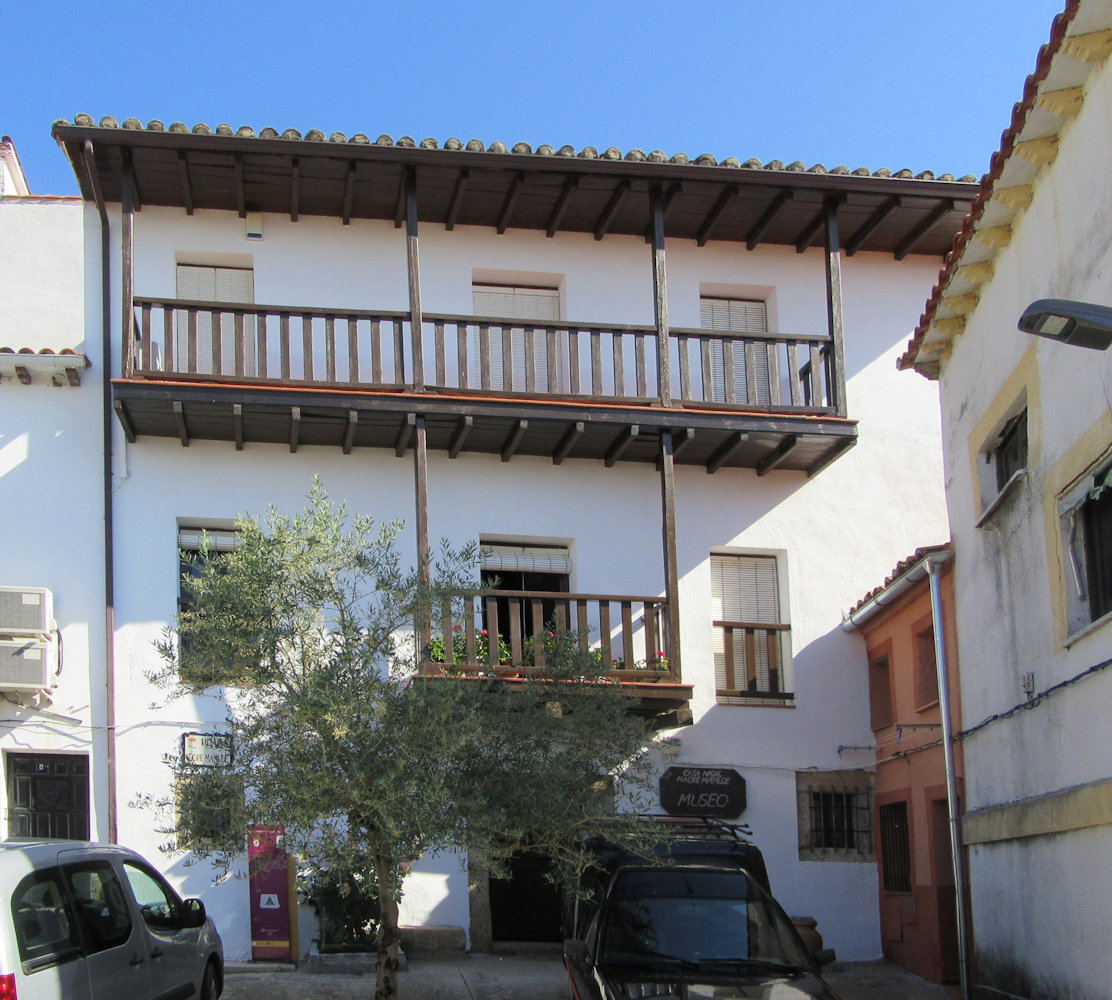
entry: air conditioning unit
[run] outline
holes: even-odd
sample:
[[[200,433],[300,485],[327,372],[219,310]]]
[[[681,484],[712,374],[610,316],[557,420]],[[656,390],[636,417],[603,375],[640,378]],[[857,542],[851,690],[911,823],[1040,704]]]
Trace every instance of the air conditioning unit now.
[[[53,614],[53,595],[49,589],[38,587],[22,587],[0,586],[0,634],[6,635],[19,634],[41,634],[53,631],[57,628]]]
[[[27,638],[0,640],[0,690],[42,690],[52,687],[55,668],[55,647],[53,641]]]

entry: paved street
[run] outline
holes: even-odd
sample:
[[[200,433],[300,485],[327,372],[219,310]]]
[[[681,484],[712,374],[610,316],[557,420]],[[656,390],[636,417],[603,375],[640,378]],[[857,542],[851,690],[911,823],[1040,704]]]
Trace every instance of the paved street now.
[[[399,977],[400,1000],[563,1000],[567,1000],[568,986],[562,962],[556,957],[517,957],[479,954],[446,961],[412,961]],[[291,971],[229,971],[222,1000],[368,1000],[374,995],[374,975],[346,975]],[[881,962],[839,964],[827,977],[843,1000],[950,1000],[954,994],[942,987],[919,978],[897,966]]]

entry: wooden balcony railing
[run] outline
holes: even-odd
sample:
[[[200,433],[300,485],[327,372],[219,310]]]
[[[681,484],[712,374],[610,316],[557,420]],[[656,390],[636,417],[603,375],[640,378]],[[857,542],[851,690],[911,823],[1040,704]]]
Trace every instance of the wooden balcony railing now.
[[[602,671],[626,679],[658,680],[671,678],[665,599],[655,597],[500,590],[464,601],[462,614],[456,616],[447,608],[433,624],[434,634],[426,666],[449,673],[474,673],[519,674],[544,670],[547,639],[553,628],[574,633],[581,650],[595,654]]]
[[[784,647],[790,632],[790,625],[733,621],[714,621],[717,692],[719,699],[764,698],[789,702],[795,695],[785,690],[784,673]]]
[[[418,339],[405,312],[306,308],[136,297],[135,338],[125,347],[124,372],[130,378],[180,377],[195,380],[306,387],[353,388],[388,391],[449,391],[453,393],[635,403],[661,403],[659,339],[655,327],[514,321],[485,317],[426,314]],[[833,360],[829,336],[742,333],[672,328],[668,338],[670,380],[667,395],[675,403],[736,409],[831,413],[842,396],[841,386],[832,386]]]

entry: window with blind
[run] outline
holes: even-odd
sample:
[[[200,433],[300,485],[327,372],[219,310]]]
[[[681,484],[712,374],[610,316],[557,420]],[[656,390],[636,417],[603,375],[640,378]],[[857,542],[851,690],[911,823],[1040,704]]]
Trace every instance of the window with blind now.
[[[769,555],[737,555],[717,554],[711,556],[712,592],[712,618],[714,630],[714,654],[717,700],[725,704],[743,704],[755,701],[784,701],[793,698],[786,674],[790,633],[782,612],[777,557]]]
[[[491,326],[489,342],[492,387],[498,391],[506,388],[506,369],[509,368],[511,391],[524,393],[528,388],[529,355],[531,347],[534,392],[545,393],[549,391],[549,370],[554,369],[557,375],[557,390],[567,392],[567,365],[558,353],[555,358],[548,358],[548,338],[546,329],[527,330],[526,325],[503,327]],[[473,288],[473,311],[476,316],[520,321],[555,322],[560,320],[560,293],[558,288],[550,287],[474,283]],[[472,386],[482,386],[481,358],[478,342],[478,329],[470,334],[476,340],[469,351],[470,362],[469,381]],[[510,352],[507,360],[503,332],[509,332]]]
[[[213,344],[214,316],[211,310],[196,313],[197,338],[195,367],[190,367],[189,316],[180,310],[177,317],[175,370],[181,372],[236,375],[235,325],[232,313],[219,313],[214,320],[219,328],[220,348],[219,372],[215,371]],[[176,292],[179,299],[207,302],[249,304],[254,302],[253,268],[178,264],[176,271]],[[256,327],[254,316],[244,316],[244,374],[254,376],[257,372],[255,335]]]
[[[716,402],[726,402],[729,398],[727,387],[732,385],[734,402],[769,405],[771,398],[769,353],[765,341],[759,340],[747,348],[744,338],[731,339],[729,352],[724,340],[714,339],[710,344],[711,378],[711,399]],[[700,321],[702,329],[743,334],[764,334],[768,332],[767,305],[765,301],[702,296],[700,300]],[[751,398],[749,365],[752,364],[755,398]]]

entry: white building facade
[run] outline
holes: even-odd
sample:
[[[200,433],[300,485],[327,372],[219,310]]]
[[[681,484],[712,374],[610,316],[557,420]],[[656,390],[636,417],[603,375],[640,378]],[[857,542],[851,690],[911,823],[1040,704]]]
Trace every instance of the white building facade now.
[[[677,741],[659,767],[734,768],[747,782],[746,822],[765,855],[774,892],[790,912],[809,912],[844,959],[880,954],[873,844],[868,701],[856,641],[841,630],[841,611],[916,543],[946,538],[936,390],[897,375],[893,362],[974,187],[952,179],[688,162],[686,158],[435,143],[151,126],[84,119],[54,126],[84,192],[85,348],[96,371],[111,371],[112,642],[90,656],[93,677],[111,660],[113,795],[95,790],[92,836],[117,838],[153,858],[163,840],[138,800],[173,797],[163,755],[179,751],[182,733],[220,731],[223,708],[215,698],[163,703],[144,675],[159,663],[153,644],[179,607],[179,549],[197,529],[232,529],[236,514],[299,510],[314,475],[352,510],[407,521],[401,544],[416,556],[432,539],[481,543],[507,594],[464,630],[495,624],[512,648],[511,663],[463,665],[512,673],[534,612],[559,605],[594,630],[640,710]],[[525,918],[498,894],[476,907],[460,858],[423,860],[407,883],[403,922],[461,925],[480,948]],[[186,894],[203,894],[233,960],[250,954],[246,880],[208,887],[208,870],[169,854],[162,867]],[[105,268],[111,297],[105,358],[100,288]],[[88,462],[89,498],[100,496],[99,450]]]
[[[1108,470],[1112,461],[1112,355],[1022,334],[1016,324],[1027,305],[1044,297],[1112,304],[1110,124],[1112,120],[1112,4],[1087,0],[1070,4],[1056,20],[954,254],[949,260],[902,364],[938,379],[941,388],[948,506],[954,535],[957,629],[963,673],[961,683],[967,794],[964,838],[969,847],[975,953],[974,982],[985,997],[1051,997],[1107,996],[1112,915],[1103,878],[1112,844],[1112,748],[1106,720],[1112,697],[1112,603]]]

